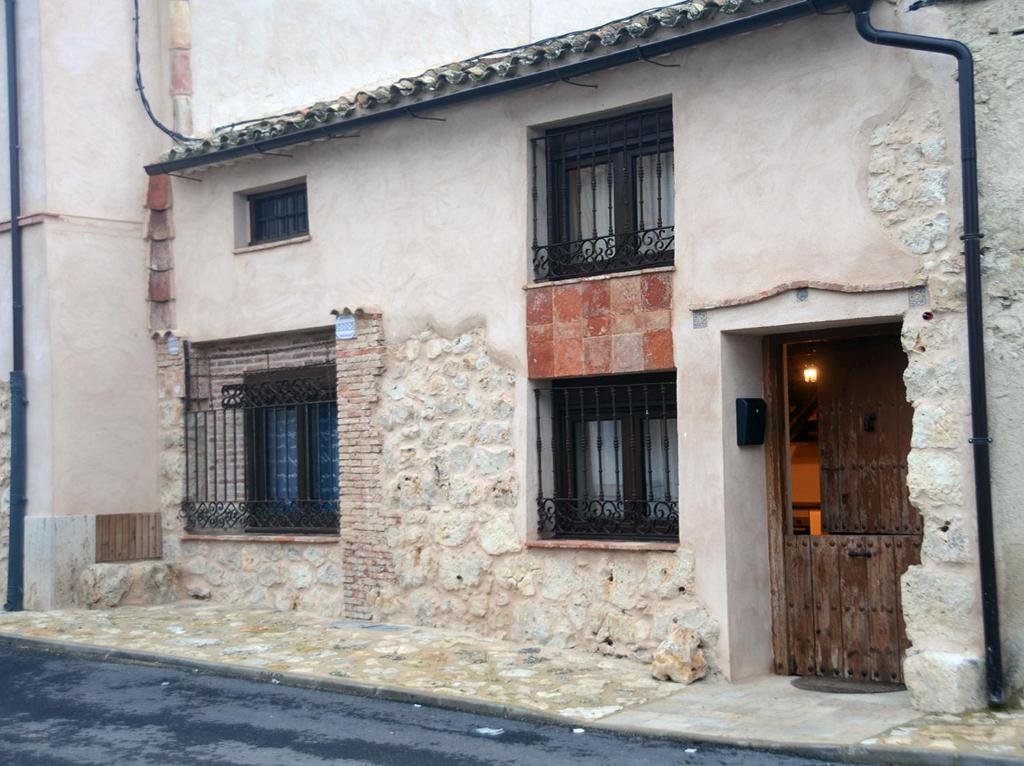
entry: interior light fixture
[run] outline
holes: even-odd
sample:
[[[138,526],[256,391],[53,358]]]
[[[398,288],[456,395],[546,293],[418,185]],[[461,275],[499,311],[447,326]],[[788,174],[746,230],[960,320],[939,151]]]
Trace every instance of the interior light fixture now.
[[[810,384],[812,383],[816,383],[818,379],[818,370],[816,366],[812,365],[809,365],[803,369],[803,377],[805,382]]]

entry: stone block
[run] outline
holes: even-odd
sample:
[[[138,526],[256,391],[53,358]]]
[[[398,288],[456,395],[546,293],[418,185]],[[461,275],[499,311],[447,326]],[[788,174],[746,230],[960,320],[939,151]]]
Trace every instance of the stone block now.
[[[960,646],[971,643],[974,637],[980,640],[980,593],[973,568],[942,568],[917,565],[909,568],[901,580],[902,603],[908,638],[915,647]]]
[[[677,628],[656,648],[651,665],[652,674],[654,678],[688,685],[706,675],[708,667],[704,654],[700,647],[700,638],[691,630],[684,628]]]
[[[182,595],[174,568],[166,561],[137,561],[94,564],[85,568],[78,579],[78,601],[89,608],[111,608],[128,605],[157,605],[171,603],[178,600]]]
[[[518,551],[522,549],[522,542],[514,525],[508,515],[502,515],[483,525],[480,531],[479,540],[482,549],[489,555],[494,556]]]
[[[924,510],[935,505],[952,506],[957,507],[963,503],[963,487],[965,472],[965,465],[959,454],[948,450],[926,449],[914,449],[909,453],[907,483],[909,488],[911,502],[917,507]]]
[[[904,661],[904,676],[914,707],[925,712],[955,714],[985,708],[985,670],[982,656],[967,654],[933,651],[911,652]]]

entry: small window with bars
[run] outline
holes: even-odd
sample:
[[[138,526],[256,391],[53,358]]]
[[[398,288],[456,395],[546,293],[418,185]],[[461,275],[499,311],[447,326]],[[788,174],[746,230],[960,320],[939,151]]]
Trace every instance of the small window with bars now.
[[[671,105],[604,120],[550,130],[531,141],[533,252],[534,277],[538,280],[553,280],[672,264],[674,241],[674,161]]]
[[[658,374],[558,380],[535,390],[538,531],[542,538],[678,541],[678,450],[675,373]]]
[[[285,188],[248,195],[250,230],[250,245],[254,245],[302,236],[309,233],[307,202],[307,189],[304,183]]]

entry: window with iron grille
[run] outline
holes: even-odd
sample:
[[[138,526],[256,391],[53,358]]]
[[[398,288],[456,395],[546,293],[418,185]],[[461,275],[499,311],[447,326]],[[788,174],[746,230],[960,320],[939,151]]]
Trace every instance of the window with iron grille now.
[[[308,234],[307,189],[305,184],[299,184],[291,187],[248,195],[250,222],[250,245],[254,245]]]
[[[672,264],[674,241],[674,162],[671,105],[605,120],[551,130],[531,141],[533,242],[532,246],[534,274],[537,280],[553,280]]]
[[[675,374],[666,374],[556,380],[549,387],[535,389],[538,531],[543,538],[605,539],[678,541],[678,452]]]
[[[323,366],[245,374],[244,383],[223,385],[218,405],[185,412],[186,488],[182,511],[189,531],[338,532],[339,523],[337,402],[334,366]]]

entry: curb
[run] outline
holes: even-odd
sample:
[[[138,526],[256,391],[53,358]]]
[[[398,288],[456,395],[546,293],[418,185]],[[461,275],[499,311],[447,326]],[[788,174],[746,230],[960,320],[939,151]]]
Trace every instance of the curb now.
[[[994,755],[932,751],[858,745],[838,745],[792,742],[784,743],[754,739],[731,738],[708,734],[692,735],[673,731],[564,717],[524,707],[359,681],[317,677],[186,658],[146,651],[117,649],[52,639],[28,637],[0,632],[0,647],[34,650],[97,661],[175,669],[261,683],[272,683],[298,688],[435,707],[460,712],[561,727],[584,727],[591,731],[713,747],[732,747],[851,764],[881,764],[887,766],[1021,766],[1021,759]]]

